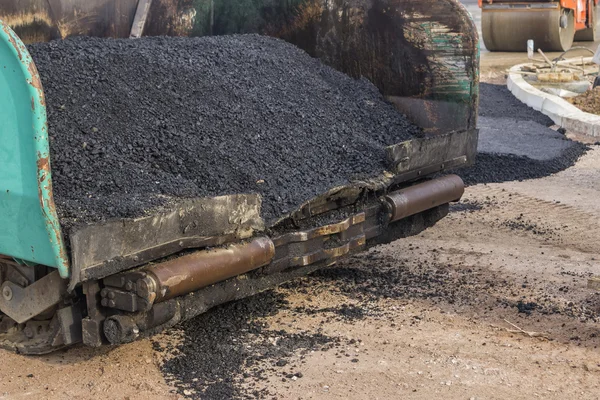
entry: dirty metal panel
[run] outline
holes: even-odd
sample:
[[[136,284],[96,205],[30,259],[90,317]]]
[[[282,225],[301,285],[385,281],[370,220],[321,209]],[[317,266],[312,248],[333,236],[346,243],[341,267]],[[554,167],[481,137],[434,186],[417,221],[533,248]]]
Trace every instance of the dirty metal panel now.
[[[0,20],[2,20],[15,31],[20,38],[26,43],[45,41],[61,38],[59,29],[53,14],[48,0],[2,0],[0,7]]]
[[[432,165],[439,165],[441,171],[447,167],[458,167],[456,161],[460,161],[464,165],[469,165],[474,162],[478,137],[478,129],[471,129],[471,130],[436,136],[415,139],[391,146],[386,149],[388,160],[394,173],[401,176],[409,172],[414,171],[418,172]],[[424,173],[418,175],[424,175],[435,171],[424,171]]]
[[[75,231],[71,236],[71,248],[73,264],[73,275],[70,287],[74,287],[77,283],[92,279],[97,279],[179,252],[184,249],[218,245],[252,236],[255,232],[264,230],[264,223],[260,216],[261,196],[254,194],[235,195],[185,200],[168,212],[141,218],[108,222],[101,224],[92,224]]]
[[[364,76],[374,83],[386,97],[405,97],[453,103],[453,110],[440,109],[432,113],[434,126],[443,127],[441,118],[453,116],[461,124],[451,129],[461,129],[475,128],[477,115],[479,68],[477,31],[468,13],[458,1],[448,0],[377,0],[331,1],[322,0],[321,15],[314,15],[312,22],[284,32],[282,36],[303,48],[326,63],[354,77]],[[315,11],[308,6],[303,14],[296,19],[298,24]],[[406,112],[401,102],[395,102],[401,112]]]
[[[305,231],[294,232],[283,235],[272,240],[277,248],[278,247],[293,242],[305,242],[318,237],[340,233],[347,231],[350,227],[365,221],[365,213],[361,212],[344,220],[334,224],[331,224]]]
[[[253,12],[261,0],[242,3],[238,0],[153,0],[149,12],[144,35],[151,36],[184,36],[197,35],[204,36],[211,30],[210,26],[220,23],[214,19],[224,18],[222,23],[237,25],[237,21],[242,25],[245,12]],[[256,33],[256,31],[245,32],[239,24],[234,33]],[[224,13],[219,18],[219,12],[214,9],[222,9]]]
[[[58,268],[62,277],[69,277],[69,261],[65,248],[52,194],[45,100],[41,83],[36,67],[25,46],[11,29],[0,21],[0,197],[0,253],[17,259]]]
[[[83,35],[104,37],[125,38],[129,36],[137,7],[138,0],[48,0],[53,14],[57,23],[62,38],[73,36]]]
[[[415,124],[422,128],[425,133],[429,135],[444,134],[456,131],[462,131],[471,126],[475,126],[471,119],[477,116],[465,112],[465,106],[464,102],[459,102],[443,100],[432,100],[410,97],[387,96],[387,100],[392,103]]]
[[[3,0],[0,4],[0,19],[4,20],[26,43],[46,41],[80,35],[107,37],[119,37],[124,38],[129,36],[137,6],[139,0]]]
[[[290,268],[306,266],[325,261],[331,263],[344,256],[364,248],[367,239],[364,228],[369,226],[366,222],[367,212],[360,212],[339,222],[297,232],[293,232],[281,235],[272,239],[275,246],[275,257],[270,264],[262,269],[261,273],[272,273]],[[373,220],[378,220],[378,213],[369,210],[368,214]],[[376,205],[374,209],[380,209],[382,205]],[[380,221],[375,223],[380,226]]]
[[[10,281],[6,281],[1,285],[0,302],[0,310],[18,323],[23,323],[36,316],[50,307],[59,303],[66,292],[67,281],[61,278],[58,271],[54,271],[38,280],[32,284],[24,288]]]
[[[358,200],[365,189],[360,185],[354,184],[350,184],[330,189],[330,190],[325,193],[310,200],[300,205],[297,210],[291,214],[291,218],[295,220],[300,220],[308,218],[312,216],[321,214],[325,212],[343,207],[347,205],[353,204]],[[282,220],[287,218],[285,216]],[[275,223],[276,225],[279,221]]]
[[[385,96],[418,98],[455,104],[453,115],[462,124],[451,129],[467,129],[476,127],[479,71],[479,41],[476,28],[469,14],[458,0],[259,0],[241,6],[234,0],[199,0],[194,2],[170,1],[178,4],[181,13],[189,13],[191,7],[195,13],[195,23],[192,35],[218,35],[238,33],[260,33],[282,38],[298,46],[327,64],[353,77],[365,77],[375,84]],[[149,24],[158,27],[161,22],[158,17]],[[396,102],[401,110],[402,102]]]

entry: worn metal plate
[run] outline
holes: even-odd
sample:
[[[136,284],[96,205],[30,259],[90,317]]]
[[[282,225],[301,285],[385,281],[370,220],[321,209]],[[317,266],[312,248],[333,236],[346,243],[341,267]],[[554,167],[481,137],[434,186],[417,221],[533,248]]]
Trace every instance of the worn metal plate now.
[[[130,34],[130,38],[138,38],[142,36],[151,6],[152,0],[139,0],[136,11]]]
[[[260,216],[261,197],[256,194],[247,194],[185,200],[180,203],[171,211],[136,219],[122,220],[90,225],[75,231],[70,236],[73,272],[70,288],[74,287],[77,283],[92,279],[97,279],[179,252],[184,249],[218,245],[224,243],[249,237],[256,231],[264,231],[264,223]]]
[[[438,165],[441,170],[453,167],[472,164],[474,161],[477,150],[478,132],[477,128],[464,131],[415,139],[390,146],[386,149],[388,161],[390,163],[392,171],[396,174],[405,174],[414,171],[419,171],[434,165]],[[423,171],[422,176],[435,171]]]
[[[2,0],[0,6],[0,18],[15,30],[22,40],[28,43],[64,38],[69,36],[86,35],[108,37],[127,37],[130,32],[138,2],[138,0]]]
[[[58,271],[54,271],[37,281],[27,287],[23,288],[7,280],[2,284],[0,298],[0,310],[18,323],[23,323],[54,305],[58,304],[66,292],[67,281],[61,278]]]

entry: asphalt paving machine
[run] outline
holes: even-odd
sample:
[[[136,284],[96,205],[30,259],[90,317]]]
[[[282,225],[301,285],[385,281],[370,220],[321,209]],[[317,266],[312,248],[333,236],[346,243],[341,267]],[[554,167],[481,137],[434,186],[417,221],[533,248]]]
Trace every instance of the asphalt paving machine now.
[[[24,354],[40,354],[78,343],[90,346],[126,343],[177,324],[222,303],[246,297],[333,264],[341,258],[371,246],[416,234],[447,215],[450,202],[459,200],[465,188],[460,178],[446,171],[472,164],[476,155],[479,64],[479,45],[475,26],[465,8],[455,0],[268,0],[241,4],[237,1],[105,0],[7,1],[0,5],[0,345]],[[387,147],[388,170],[375,178],[359,180],[333,188],[294,209],[274,226],[268,225],[260,215],[261,197],[253,192],[214,197],[187,199],[169,209],[139,218],[110,220],[79,227],[65,237],[53,198],[52,169],[44,91],[35,65],[23,41],[59,39],[74,35],[121,37],[162,34],[173,35],[218,35],[238,32],[278,36],[300,47],[329,65],[353,77],[365,76],[378,87],[384,96],[425,131],[423,136]]]
[[[597,37],[597,8],[598,0],[562,0],[558,1],[540,0],[529,1],[511,0],[478,0],[482,13],[482,36],[486,48],[491,51],[512,51],[523,52],[527,51],[527,43],[530,39],[534,41],[534,46],[544,51],[565,51],[571,48],[574,40],[583,41],[594,41]]]

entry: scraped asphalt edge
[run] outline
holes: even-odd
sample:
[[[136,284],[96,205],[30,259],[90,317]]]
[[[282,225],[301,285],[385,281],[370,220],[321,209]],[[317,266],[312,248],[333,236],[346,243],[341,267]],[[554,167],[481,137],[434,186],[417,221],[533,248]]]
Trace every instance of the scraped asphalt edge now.
[[[507,87],[515,97],[530,107],[541,112],[549,117],[557,124],[567,130],[581,134],[594,137],[600,137],[600,116],[589,113],[583,111],[559,97],[551,94],[545,93],[529,84],[518,72],[522,66],[529,64],[525,63],[514,66],[509,69],[507,80]],[[591,61],[592,57],[582,58],[583,63]]]

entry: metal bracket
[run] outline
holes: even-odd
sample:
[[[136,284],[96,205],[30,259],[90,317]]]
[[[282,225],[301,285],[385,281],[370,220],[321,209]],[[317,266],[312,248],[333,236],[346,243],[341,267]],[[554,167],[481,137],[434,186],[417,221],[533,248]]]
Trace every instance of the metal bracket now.
[[[142,36],[151,5],[152,0],[139,0],[130,33],[130,38],[139,38]]]
[[[58,271],[54,271],[30,285],[24,288],[10,281],[5,281],[0,288],[0,310],[18,323],[23,323],[38,315],[47,309],[59,303],[67,291],[67,281],[61,278]]]

